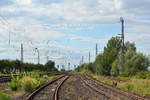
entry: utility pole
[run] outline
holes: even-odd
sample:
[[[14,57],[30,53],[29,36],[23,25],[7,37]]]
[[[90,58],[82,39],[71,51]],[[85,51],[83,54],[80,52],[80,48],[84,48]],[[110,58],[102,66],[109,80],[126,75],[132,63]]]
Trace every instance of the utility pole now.
[[[23,62],[23,44],[21,42],[21,62]]]
[[[38,48],[34,48],[37,50],[38,56],[38,64],[40,64],[40,57]]]
[[[81,64],[83,64],[84,60],[84,56],[82,56]]]
[[[90,64],[91,56],[90,51],[89,53],[89,62]]]
[[[9,46],[10,44],[10,30],[9,32]]]
[[[59,65],[57,65],[57,69],[59,70]]]
[[[68,64],[68,72],[70,69],[70,61]]]
[[[96,57],[98,53],[98,46],[96,42]]]
[[[76,65],[74,65],[74,71],[76,69]]]
[[[47,58],[47,63],[49,60],[49,56],[45,57]]]
[[[124,21],[123,17],[120,17],[121,27],[121,50],[120,54],[121,52],[120,59],[120,66],[119,71],[120,69],[120,74],[122,74],[124,70],[124,59],[125,61],[124,56]]]

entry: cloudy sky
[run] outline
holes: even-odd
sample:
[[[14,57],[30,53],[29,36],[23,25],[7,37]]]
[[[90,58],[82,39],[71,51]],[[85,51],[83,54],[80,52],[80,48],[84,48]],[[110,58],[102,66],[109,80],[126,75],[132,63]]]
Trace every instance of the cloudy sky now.
[[[24,62],[30,62],[37,63],[37,53],[34,48],[38,48],[40,53],[40,62],[45,63],[47,59],[55,60],[57,64],[61,65],[64,64],[71,63],[71,65],[79,64],[82,56],[84,56],[84,61],[87,62],[88,60],[88,52],[91,52],[91,59],[94,60],[95,58],[95,44],[98,43],[99,52],[102,52],[107,40],[116,35],[120,33],[120,22],[119,20],[120,16],[124,17],[125,23],[125,40],[130,41],[135,43],[138,51],[148,55],[150,54],[150,18],[150,0],[89,0],[0,0],[0,59],[20,59],[20,44],[23,43],[24,47]]]

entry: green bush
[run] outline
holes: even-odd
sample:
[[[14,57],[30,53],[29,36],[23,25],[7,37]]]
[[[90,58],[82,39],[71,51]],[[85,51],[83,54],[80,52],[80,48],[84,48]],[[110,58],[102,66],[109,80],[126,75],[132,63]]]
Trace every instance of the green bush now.
[[[9,84],[8,85],[9,88],[13,91],[19,90],[17,89],[20,87],[20,83],[19,78],[13,78]]]
[[[24,83],[22,86],[23,90],[28,92],[32,90],[38,86],[38,84],[33,82],[27,81],[29,82]]]
[[[142,72],[138,72],[135,76],[135,78],[144,79],[150,79],[150,71],[140,71]]]
[[[10,100],[11,98],[9,95],[1,91],[0,92],[0,100]]]
[[[39,81],[40,84],[42,84],[47,80],[44,78],[38,78],[37,81]]]
[[[92,72],[90,70],[84,69],[79,73],[86,74],[92,74]]]
[[[40,77],[39,72],[29,72],[31,73],[27,73],[27,74],[23,76],[27,76],[33,78],[39,78]]]
[[[120,88],[124,90],[128,90],[139,94],[143,96],[150,96],[150,80],[146,79],[131,79],[133,80],[128,80],[130,81],[122,83],[118,83],[117,87]]]
[[[48,77],[49,82],[50,81],[58,78],[58,76],[50,76],[52,77]]]
[[[21,86],[23,90],[28,92],[32,90],[40,85],[40,82],[38,81],[34,78],[28,77],[24,77],[19,81],[21,82]]]
[[[102,76],[92,75],[92,79],[93,78],[104,83],[108,84],[113,86],[113,84],[112,80],[106,78]]]
[[[128,90],[133,90],[134,86],[131,84],[127,84],[126,87]]]

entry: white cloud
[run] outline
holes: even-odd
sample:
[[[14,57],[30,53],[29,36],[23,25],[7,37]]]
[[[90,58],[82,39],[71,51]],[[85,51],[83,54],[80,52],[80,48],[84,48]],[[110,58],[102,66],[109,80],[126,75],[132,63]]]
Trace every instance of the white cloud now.
[[[143,42],[141,41],[145,42],[143,41],[149,41],[150,43],[150,34],[140,34],[142,33],[137,34],[133,33],[135,34],[131,33],[126,33],[125,35],[125,39],[131,41],[136,42],[140,42],[138,41]]]
[[[67,35],[60,31],[56,31],[53,27],[49,28],[41,24],[46,24],[53,25],[56,27],[60,28],[63,26],[65,27],[69,25],[81,27],[84,23],[85,26],[100,25],[112,26],[119,23],[119,17],[121,16],[125,17],[125,28],[129,34],[125,35],[126,39],[134,42],[149,41],[150,36],[149,35],[149,29],[150,21],[147,19],[150,17],[149,6],[150,3],[149,0],[136,0],[136,2],[133,0],[77,0],[79,1],[71,0],[63,0],[58,2],[54,2],[40,3],[45,1],[38,0],[39,3],[35,3],[35,0],[11,0],[16,3],[8,6],[2,7],[0,12],[7,18],[11,28],[12,34],[11,39],[14,45],[19,49],[21,42],[26,42],[26,49],[31,50],[28,48],[34,48],[33,44],[35,45],[45,52],[44,48],[47,48],[46,41],[50,40],[50,38],[55,39],[59,39],[63,38],[83,42],[94,42],[92,43],[101,42],[106,42],[110,37],[98,38],[81,36],[73,34]],[[82,50],[79,48],[68,47],[68,48],[64,47],[61,44],[52,42],[51,44],[58,52],[60,48],[64,52],[60,55],[57,55],[57,53],[53,53],[58,56],[52,58],[56,59],[65,57],[67,55],[68,51],[72,52],[76,51],[78,52],[74,52],[78,54],[84,53],[83,54],[87,53],[86,50]],[[8,30],[6,26],[1,23],[0,25],[0,29],[1,41],[8,41]],[[5,47],[0,50],[6,49],[8,47]],[[137,32],[143,34],[134,34]]]
[[[16,0],[16,3],[22,5],[30,5],[32,2],[32,0]]]
[[[94,43],[105,42],[109,39],[108,37],[102,38],[94,38],[90,37],[80,36],[73,34],[71,34],[67,37],[71,40],[75,40],[83,42],[89,42],[92,43],[90,42]]]
[[[122,0],[114,0],[115,6],[116,9],[120,9],[122,6]]]
[[[31,35],[27,36],[33,40],[37,40],[40,39],[41,40],[48,39],[52,38],[57,39],[64,37],[62,36],[64,35],[56,31],[45,29],[43,27],[29,26],[30,27],[26,27],[26,29],[24,30],[26,30],[25,34],[29,34]]]

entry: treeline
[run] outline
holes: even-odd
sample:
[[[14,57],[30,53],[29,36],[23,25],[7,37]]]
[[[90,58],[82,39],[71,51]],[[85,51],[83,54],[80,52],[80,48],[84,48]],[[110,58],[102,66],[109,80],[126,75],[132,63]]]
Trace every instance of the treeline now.
[[[7,74],[5,73],[9,74],[8,73],[25,72],[38,71],[48,72],[53,71],[57,71],[57,69],[55,67],[55,62],[51,61],[48,61],[45,65],[41,64],[26,63],[24,63],[18,60],[0,60],[0,73]]]
[[[121,41],[120,38],[116,37],[112,37],[108,42],[106,46],[105,48],[104,46],[104,52],[98,55],[97,54],[96,60],[92,63],[87,63],[80,65],[77,69],[76,67],[76,71],[81,71],[95,74],[104,75],[110,75],[115,76],[120,75],[119,71],[120,65],[120,60],[118,59],[122,59],[120,57]],[[149,61],[148,57],[147,57],[141,53],[137,52],[136,49],[135,45],[134,43],[126,42],[124,48],[124,62],[125,64],[123,73],[121,73],[121,75],[128,76],[132,76],[136,74],[138,72],[147,70],[148,66],[150,65],[150,61]]]

